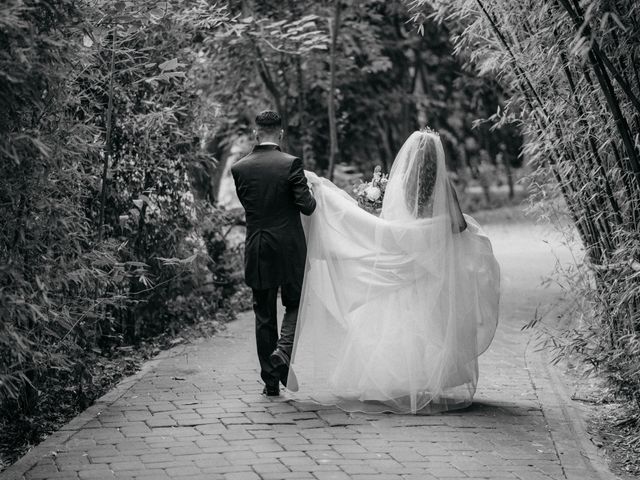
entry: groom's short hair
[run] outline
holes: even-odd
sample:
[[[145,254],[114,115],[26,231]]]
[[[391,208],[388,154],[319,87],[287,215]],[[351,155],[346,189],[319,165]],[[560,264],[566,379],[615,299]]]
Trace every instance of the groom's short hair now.
[[[276,133],[282,128],[282,121],[280,116],[276,111],[266,110],[259,113],[256,117],[255,121],[257,129],[262,132],[271,134]]]

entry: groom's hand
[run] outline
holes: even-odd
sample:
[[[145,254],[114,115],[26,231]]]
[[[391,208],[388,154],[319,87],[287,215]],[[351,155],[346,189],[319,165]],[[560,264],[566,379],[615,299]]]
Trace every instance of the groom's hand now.
[[[303,169],[302,163],[299,158],[294,158],[289,175],[289,183],[291,187],[295,203],[301,213],[305,215],[311,215],[316,207],[316,203],[315,199],[311,193],[307,178]]]
[[[314,172],[306,170],[304,170],[304,173],[306,177],[308,187],[311,193],[314,194],[314,185],[318,184],[319,183],[319,179],[318,175]]]

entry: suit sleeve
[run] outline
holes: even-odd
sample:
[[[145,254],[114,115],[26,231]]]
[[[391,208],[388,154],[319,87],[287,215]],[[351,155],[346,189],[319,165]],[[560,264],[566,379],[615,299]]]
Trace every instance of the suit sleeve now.
[[[301,160],[298,158],[294,158],[289,174],[289,182],[294,198],[294,202],[301,213],[305,215],[311,215],[316,207],[316,202],[308,187],[307,180],[305,176]]]
[[[234,181],[234,185],[236,192],[236,193],[239,197],[238,186],[239,185],[238,176],[236,170],[232,167],[231,170],[232,177]]]

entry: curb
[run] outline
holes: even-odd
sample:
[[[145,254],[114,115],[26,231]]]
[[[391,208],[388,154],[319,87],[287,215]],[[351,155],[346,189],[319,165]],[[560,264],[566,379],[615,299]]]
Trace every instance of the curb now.
[[[557,456],[563,470],[564,476],[567,480],[619,480],[621,479],[609,470],[607,460],[593,443],[589,440],[590,436],[587,431],[585,417],[589,414],[571,399],[566,385],[568,381],[557,368],[551,365],[546,351],[530,351],[533,341],[529,341],[525,349],[525,362],[530,375],[530,380],[543,413],[548,431],[555,447]]]
[[[177,351],[184,349],[188,344],[176,346],[161,352],[152,359],[145,362],[138,372],[121,380],[118,384],[98,399],[89,407],[50,435],[46,439],[30,450],[15,463],[0,473],[0,480],[22,480],[27,472],[32,468],[43,458],[49,457],[55,451],[67,442],[71,436],[80,430],[88,423],[98,417],[100,413],[118,400],[138,381],[153,370],[162,361],[175,355]]]

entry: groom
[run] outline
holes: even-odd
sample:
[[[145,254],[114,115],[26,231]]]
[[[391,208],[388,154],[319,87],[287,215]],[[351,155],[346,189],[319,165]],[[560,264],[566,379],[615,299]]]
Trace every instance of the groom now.
[[[254,132],[257,144],[251,153],[236,163],[231,169],[239,199],[245,209],[247,226],[245,248],[245,282],[253,289],[253,308],[255,315],[257,350],[261,369],[261,376],[265,384],[263,394],[270,396],[279,396],[279,380],[286,386],[289,363],[293,345],[306,258],[306,241],[299,214],[311,215],[317,205],[308,187],[301,160],[280,150],[279,144],[283,135],[281,117],[275,112],[266,110],[258,114],[255,121],[256,125]],[[279,289],[285,310],[279,339],[277,324],[277,297]]]

